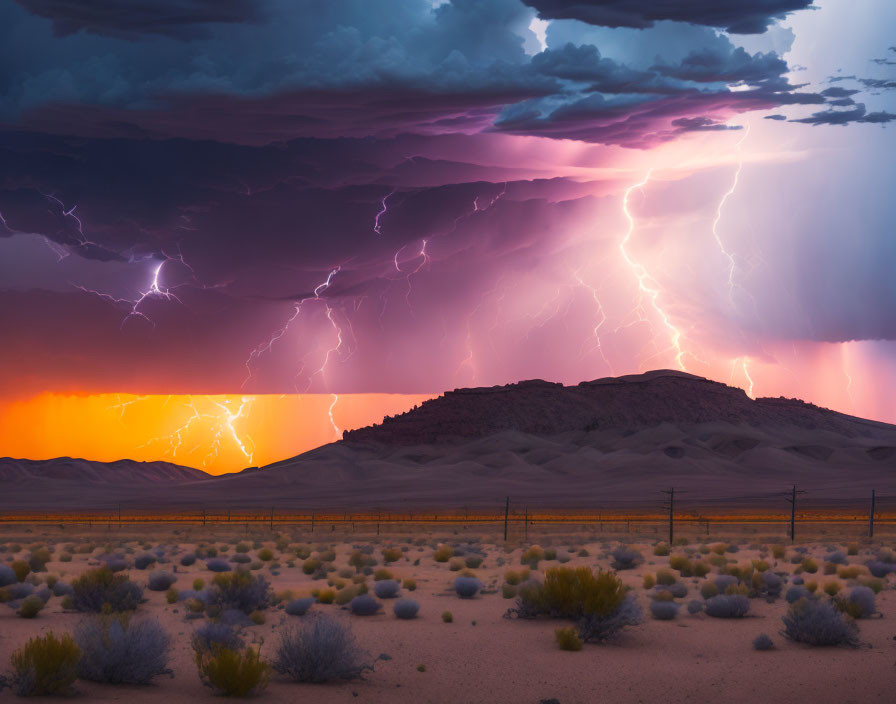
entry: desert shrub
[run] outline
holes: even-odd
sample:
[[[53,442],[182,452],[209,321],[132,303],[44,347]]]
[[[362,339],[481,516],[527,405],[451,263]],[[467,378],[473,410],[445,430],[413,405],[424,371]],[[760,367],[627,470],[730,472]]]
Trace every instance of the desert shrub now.
[[[304,574],[310,575],[316,572],[320,568],[322,564],[320,560],[313,558],[309,558],[303,561],[302,568]]]
[[[411,578],[407,578],[402,581],[402,585],[406,590],[411,591],[415,591],[417,587],[416,580]]]
[[[864,586],[855,586],[851,590],[847,597],[840,602],[843,610],[854,618],[869,618],[877,613],[875,595],[874,591],[868,587]]]
[[[5,587],[13,584],[19,581],[17,574],[10,566],[4,565],[0,565],[0,587]]]
[[[865,586],[871,589],[875,594],[879,594],[883,590],[885,583],[882,579],[874,578],[867,578],[858,581],[861,586]]]
[[[167,572],[154,572],[149,575],[148,584],[148,588],[152,591],[164,591],[170,588],[178,579],[172,574]]]
[[[218,622],[210,622],[202,625],[194,631],[191,637],[191,645],[195,653],[224,648],[236,651],[243,649],[243,640],[230,624]]]
[[[841,591],[842,587],[840,583],[836,581],[828,581],[822,587],[824,592],[828,595],[832,597],[839,593]]]
[[[315,603],[315,599],[310,597],[304,598],[291,600],[286,606],[284,610],[288,615],[297,616],[303,616],[311,607]]]
[[[685,570],[690,568],[690,563],[686,556],[682,555],[672,555],[669,560],[670,568],[679,571]]]
[[[687,604],[687,609],[689,614],[694,615],[703,611],[704,607],[704,602],[697,600],[692,600]]]
[[[871,560],[866,565],[872,576],[878,578],[884,578],[892,572],[896,572],[896,563],[889,562],[881,560]]]
[[[701,578],[705,577],[710,571],[710,566],[703,562],[698,561],[692,564],[692,571],[694,576]]]
[[[453,555],[453,550],[450,546],[442,545],[435,550],[433,554],[433,558],[436,562],[443,563],[448,561]]]
[[[242,697],[259,692],[267,686],[269,675],[269,667],[260,657],[258,652],[250,648],[244,651],[236,651],[226,648],[216,648],[210,651],[197,652],[195,658],[200,678],[204,685],[208,686],[217,694]]]
[[[657,620],[673,620],[677,614],[679,609],[679,605],[673,601],[664,601],[652,600],[650,604],[650,609],[652,617]]]
[[[169,588],[166,593],[166,600],[168,604],[174,604],[178,602],[178,596],[179,594],[177,590],[173,588]]]
[[[382,551],[383,561],[386,563],[394,562],[400,559],[402,555],[401,549],[396,548],[384,548]]]
[[[670,601],[674,601],[674,596],[667,590],[663,588],[659,588],[650,596],[654,600],[666,602]]]
[[[527,550],[522,553],[520,562],[533,568],[537,568],[539,562],[545,558],[544,550],[539,545],[532,545]]]
[[[169,637],[157,620],[148,618],[132,619],[122,616],[93,616],[79,623],[75,628],[74,639],[81,652],[81,658],[78,665],[78,674],[82,679],[117,684],[147,684],[156,675],[169,673],[167,667],[170,645]]]
[[[73,580],[71,597],[73,608],[78,611],[99,613],[105,609],[115,612],[129,611],[136,609],[142,598],[142,588],[123,575],[114,574],[106,568],[96,568],[86,572],[80,577]]]
[[[322,562],[331,562],[335,560],[336,556],[335,552],[331,549],[320,549],[318,552],[318,559]]]
[[[783,587],[783,582],[779,576],[770,570],[762,573],[761,578],[761,591],[771,597],[778,597],[780,594]]]
[[[648,573],[643,576],[642,584],[644,589],[648,590],[652,588],[656,585],[656,577],[652,574]]]
[[[451,612],[449,611],[444,611],[441,615],[443,622],[448,623],[452,623],[453,621],[453,616]]]
[[[33,594],[28,596],[22,601],[17,613],[20,617],[28,619],[35,618],[44,607],[45,603],[39,596]]]
[[[660,585],[669,585],[673,584],[677,581],[677,577],[669,570],[659,570],[656,574],[656,583]]]
[[[66,596],[72,594],[72,589],[71,585],[60,581],[58,581],[52,586],[52,591],[54,596],[61,597]]]
[[[358,679],[364,672],[373,668],[366,653],[358,645],[350,628],[329,617],[318,615],[303,627],[288,627],[282,631],[277,645],[273,663],[274,670],[296,682],[311,683],[320,683]]]
[[[794,585],[789,588],[785,594],[785,600],[790,604],[794,603],[800,599],[806,598],[810,598],[810,591],[801,585]]]
[[[63,552],[59,557],[59,561],[64,562],[71,562],[73,558],[72,554],[68,552]]]
[[[223,573],[230,572],[232,569],[230,564],[222,558],[213,558],[206,561],[206,569],[216,573]]]
[[[395,616],[401,619],[411,619],[415,618],[419,610],[419,605],[417,601],[410,599],[399,599],[394,603],[393,610]]]
[[[510,585],[519,585],[522,581],[521,577],[519,573],[513,570],[508,570],[504,576],[506,583]]]
[[[786,548],[782,545],[778,544],[776,545],[772,545],[771,548],[772,554],[775,559],[780,559],[784,558],[786,553]]]
[[[44,548],[40,548],[33,551],[29,557],[28,562],[31,572],[46,572],[46,564],[50,561],[51,556],[48,550]]]
[[[625,626],[639,623],[642,618],[640,608],[632,597],[626,595],[626,590],[621,581],[613,573],[601,572],[596,575],[587,567],[574,568],[558,567],[547,571],[544,583],[526,582],[520,589],[516,607],[507,614],[530,619],[542,613],[555,618],[569,618],[577,621],[579,634],[583,641],[605,641],[617,634]]]
[[[78,647],[68,634],[58,638],[51,632],[46,635],[30,639],[23,648],[13,653],[11,660],[12,673],[11,684],[14,692],[20,696],[38,696],[64,693],[69,689],[77,677],[77,667],[80,654]]]
[[[707,600],[705,608],[707,615],[717,618],[741,618],[745,616],[749,610],[750,604],[748,597],[740,595],[718,595]]]
[[[399,592],[400,586],[398,582],[394,580],[382,580],[384,581],[379,581],[374,584],[374,592],[377,597],[382,599],[389,598],[395,598]]]
[[[322,590],[317,590],[316,599],[318,603],[327,604],[332,604],[336,597],[336,592],[331,589],[324,589]]]
[[[845,620],[838,610],[830,602],[801,599],[792,604],[788,612],[782,619],[785,628],[784,635],[790,640],[814,646],[858,645],[857,637],[858,629],[853,622]]]
[[[239,571],[216,575],[208,592],[208,602],[223,609],[231,609],[238,610],[246,614],[265,608],[269,605],[271,597],[271,588],[266,578],[260,575],[252,575],[248,572]]]
[[[467,568],[474,569],[480,567],[483,561],[483,557],[476,555],[469,555],[464,558],[464,563]]]
[[[196,561],[196,555],[193,553],[187,553],[180,558],[180,564],[183,566],[192,566]]]
[[[257,625],[261,625],[265,623],[266,619],[265,615],[263,611],[256,610],[249,613],[249,618],[253,624]]]
[[[457,595],[462,598],[473,598],[479,591],[482,587],[481,581],[473,577],[457,577],[454,582],[454,589]]]
[[[818,565],[813,559],[806,557],[800,562],[800,566],[803,571],[812,574],[816,573],[818,570]]]
[[[349,607],[353,614],[363,616],[374,615],[382,609],[382,604],[371,596],[366,594],[358,596],[351,600]]]
[[[10,585],[4,589],[7,594],[8,594],[10,599],[15,600],[23,599],[34,593],[35,589],[31,583],[27,582],[22,582]]]
[[[853,556],[858,555],[859,549],[859,545],[856,543],[850,543],[847,547],[847,555]]]
[[[719,589],[714,582],[705,582],[701,587],[700,592],[704,599],[709,599],[719,594]]]
[[[235,551],[238,553],[248,553],[251,549],[250,545],[244,542],[239,542],[235,547]]]
[[[258,559],[264,562],[271,561],[274,556],[272,551],[268,548],[263,548],[258,551],[257,555]]]
[[[465,565],[464,560],[459,557],[455,557],[450,560],[448,564],[450,571],[459,571],[464,569]]]
[[[10,566],[13,571],[18,582],[22,582],[31,571],[29,564],[23,560],[16,560],[11,563]]]
[[[808,581],[805,583],[805,587],[810,593],[814,594],[817,590],[818,586],[817,582],[813,581]]]
[[[687,589],[686,585],[680,582],[678,582],[668,585],[662,588],[673,597],[676,598],[684,598],[687,594]]]
[[[653,554],[656,556],[668,556],[670,553],[670,546],[666,543],[659,543],[654,547]]]
[[[150,553],[144,553],[134,558],[134,565],[136,569],[144,570],[157,562],[157,557]]]
[[[846,565],[848,561],[846,555],[841,551],[833,551],[826,556],[826,561],[832,563],[836,565]]]
[[[752,646],[754,650],[761,651],[766,651],[774,648],[774,644],[770,637],[764,633],[757,636],[753,641]]]
[[[718,555],[723,555],[728,549],[728,545],[723,543],[718,543],[710,546],[710,550],[714,553]]]
[[[857,579],[862,572],[862,569],[858,566],[853,566],[839,567],[837,570],[837,574],[839,578],[847,580],[850,579]]]
[[[624,547],[618,547],[611,552],[613,559],[612,565],[615,570],[633,569],[643,561],[641,554],[637,551]]]
[[[393,575],[389,570],[384,568],[379,568],[374,573],[374,581],[393,580]]]
[[[579,651],[583,648],[583,643],[574,627],[563,627],[555,629],[555,635],[559,648],[566,651]]]

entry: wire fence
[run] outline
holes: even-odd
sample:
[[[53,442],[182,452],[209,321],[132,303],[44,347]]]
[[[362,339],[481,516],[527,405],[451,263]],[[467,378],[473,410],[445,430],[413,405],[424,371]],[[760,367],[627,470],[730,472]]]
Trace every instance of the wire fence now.
[[[307,510],[272,507],[266,510],[248,509],[193,508],[174,510],[153,510],[119,506],[109,510],[71,511],[40,511],[8,510],[0,512],[0,526],[116,527],[121,528],[159,525],[220,527],[238,530],[293,530],[311,533],[367,534],[452,532],[472,530],[497,533],[507,539],[527,538],[537,532],[562,530],[667,537],[684,536],[708,538],[725,531],[782,534],[792,538],[798,533],[830,533],[854,538],[896,535],[896,495],[873,494],[864,509],[854,500],[841,508],[828,502],[820,504],[804,497],[796,487],[787,492],[693,500],[686,494],[669,489],[658,493],[656,505],[637,508],[619,502],[602,507],[558,508],[530,506],[509,497],[477,506],[419,510],[396,509],[362,510]]]

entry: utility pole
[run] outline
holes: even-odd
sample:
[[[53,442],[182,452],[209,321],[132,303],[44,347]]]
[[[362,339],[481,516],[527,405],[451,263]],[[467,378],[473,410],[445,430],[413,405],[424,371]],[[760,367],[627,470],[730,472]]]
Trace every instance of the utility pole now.
[[[671,487],[669,490],[660,492],[669,497],[667,506],[669,514],[668,520],[669,536],[669,545],[672,546],[674,537],[674,505],[675,489]]]
[[[528,529],[529,525],[528,514],[528,507],[526,507],[525,510],[525,540],[528,541]]]
[[[871,496],[871,502],[869,518],[869,539],[873,538],[874,532],[875,503],[876,496],[875,495],[876,493],[874,489],[872,489]]]
[[[315,515],[313,510],[311,513],[311,533],[313,534],[314,531]]]
[[[119,528],[123,527],[122,526],[121,515],[121,504],[119,501],[118,508],[118,520]]]
[[[504,540],[506,543],[508,536],[508,527],[509,505],[509,497],[507,495],[505,505],[504,530]]]
[[[270,512],[270,530],[273,531],[274,517],[274,508],[272,505]]]
[[[795,524],[796,502],[798,494],[804,494],[807,492],[800,490],[798,490],[794,484],[790,495],[784,498],[791,504],[791,512],[790,531],[791,543],[795,542]]]

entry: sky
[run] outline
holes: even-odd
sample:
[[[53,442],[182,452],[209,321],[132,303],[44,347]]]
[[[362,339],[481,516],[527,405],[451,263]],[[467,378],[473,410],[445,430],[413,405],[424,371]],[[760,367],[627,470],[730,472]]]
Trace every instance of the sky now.
[[[741,387],[751,396],[792,396],[855,415],[896,423],[896,200],[892,196],[896,173],[896,6],[888,0],[592,0],[334,0],[325,4],[292,0],[0,0],[0,419],[0,456],[166,459],[221,472],[273,461],[339,438],[342,430],[378,421],[448,389],[540,378],[569,383],[660,368],[679,369]]]

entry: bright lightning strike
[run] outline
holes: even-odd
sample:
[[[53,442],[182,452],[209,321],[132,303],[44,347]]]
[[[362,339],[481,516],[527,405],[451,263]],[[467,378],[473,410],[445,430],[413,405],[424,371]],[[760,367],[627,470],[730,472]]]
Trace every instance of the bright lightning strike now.
[[[375,217],[373,230],[379,235],[382,234],[380,221],[382,216],[388,211],[387,201],[394,194],[394,190],[384,197],[381,202],[381,210],[377,213]]]
[[[737,266],[734,254],[727,249],[718,232],[718,227],[726,201],[732,196],[737,187],[743,166],[743,159],[741,155],[738,162],[731,185],[722,197],[717,206],[715,217],[712,223],[711,230],[719,249],[728,261],[727,270],[727,282],[729,299],[733,304],[733,291],[736,285],[734,279]],[[740,156],[742,145],[749,135],[750,125],[746,122],[746,128],[741,138],[736,144],[736,151]]]
[[[622,210],[628,222],[628,228],[619,245],[619,249],[623,259],[635,277],[642,297],[646,295],[650,302],[651,306],[661,319],[664,325],[669,331],[671,348],[675,351],[675,360],[680,370],[686,371],[684,360],[684,351],[681,345],[682,335],[678,328],[673,324],[668,315],[659,303],[660,286],[648,272],[644,265],[634,260],[628,252],[627,247],[635,230],[636,222],[629,208],[629,201],[633,191],[642,189],[649,181],[652,171],[650,169],[641,181],[629,187],[624,194],[622,204]]]

